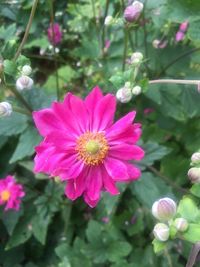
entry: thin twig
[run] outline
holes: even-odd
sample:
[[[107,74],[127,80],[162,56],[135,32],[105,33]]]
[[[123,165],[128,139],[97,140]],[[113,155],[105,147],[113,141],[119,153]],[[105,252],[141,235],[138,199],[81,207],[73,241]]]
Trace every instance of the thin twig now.
[[[168,68],[169,68],[177,62],[185,57],[190,55],[191,54],[200,50],[200,47],[196,48],[194,48],[181,55],[174,59],[165,66],[162,70],[156,77],[158,78],[163,74],[165,73]]]
[[[187,267],[193,267],[196,261],[196,259],[200,251],[200,242],[197,242],[197,243],[193,245],[191,250],[190,253],[186,266]]]
[[[16,61],[20,54],[26,42],[27,38],[29,34],[29,33],[32,23],[35,13],[37,5],[39,0],[35,0],[32,7],[31,12],[27,26],[25,32],[24,36],[20,45],[14,57],[14,61]]]
[[[109,5],[109,0],[106,0],[106,4],[105,11],[103,19],[102,34],[102,52],[104,50],[105,42],[105,24],[104,26],[105,19],[108,13]],[[105,54],[103,53],[102,53],[103,55]]]
[[[164,250],[165,257],[166,256],[169,267],[173,267],[172,259],[171,258],[167,248]]]
[[[155,167],[151,166],[149,166],[145,165],[146,168],[148,169],[153,173],[164,180],[164,181],[175,189],[181,192],[182,193],[188,193],[188,190],[179,186],[175,183],[168,177],[159,172]]]
[[[15,87],[9,86],[8,88],[16,97],[22,104],[27,110],[30,116],[32,113],[32,109],[31,107],[24,97],[19,93]]]
[[[122,67],[122,71],[126,70],[125,69],[126,61],[127,54],[128,42],[128,31],[126,27],[126,24],[124,27],[124,47],[123,58]]]
[[[149,84],[156,84],[165,83],[170,84],[168,83],[173,84],[179,84],[192,85],[196,85],[198,86],[200,84],[200,80],[187,80],[171,79],[160,79],[158,80],[151,80],[150,79]]]

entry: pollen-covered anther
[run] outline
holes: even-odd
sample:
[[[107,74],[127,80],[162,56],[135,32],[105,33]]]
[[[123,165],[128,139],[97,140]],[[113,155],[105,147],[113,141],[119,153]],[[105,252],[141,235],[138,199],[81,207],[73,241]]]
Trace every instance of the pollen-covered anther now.
[[[86,132],[78,138],[76,148],[77,153],[78,151],[78,158],[82,160],[83,160],[86,165],[97,165],[103,162],[103,161],[107,154],[109,148],[108,143],[103,133],[98,133]]]
[[[7,190],[5,190],[1,192],[0,196],[2,201],[8,201],[10,197],[10,192]]]

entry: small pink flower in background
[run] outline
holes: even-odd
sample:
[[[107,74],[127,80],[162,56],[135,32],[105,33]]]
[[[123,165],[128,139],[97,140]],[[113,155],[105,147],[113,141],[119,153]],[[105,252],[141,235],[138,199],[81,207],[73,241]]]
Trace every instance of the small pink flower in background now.
[[[166,47],[168,43],[168,41],[166,40],[161,40],[155,39],[152,44],[154,48],[158,49],[162,49]]]
[[[49,42],[53,44],[54,45],[56,45],[60,43],[62,39],[62,34],[61,29],[58,23],[54,23],[53,25],[51,24],[48,29],[47,32],[48,32],[48,36]]]
[[[129,22],[133,22],[137,20],[138,19],[140,15],[143,10],[143,3],[142,3],[138,1],[134,1],[132,4],[132,5],[126,7],[126,9],[124,11],[124,19]]]
[[[110,40],[106,40],[104,46],[104,50],[103,48],[105,54],[106,52],[107,54],[108,49],[110,48],[111,42]]]
[[[103,221],[105,224],[109,223],[110,220],[109,217],[102,217],[101,221],[102,219],[102,223]]]
[[[153,112],[154,112],[156,111],[152,108],[145,108],[143,112],[144,112],[144,115],[147,115]]]
[[[178,42],[179,42],[183,40],[185,36],[185,34],[188,28],[189,24],[189,23],[190,22],[186,21],[180,24],[178,32],[177,31],[175,39],[177,43]]]
[[[127,182],[138,179],[141,174],[140,170],[130,161],[134,160],[139,161],[144,157],[144,151],[135,143],[139,140],[141,133],[141,124],[137,123],[132,124],[136,114],[134,110],[114,123],[114,118],[116,107],[116,97],[110,93],[104,96],[99,88],[96,86],[84,101],[69,92],[62,103],[54,102],[50,108],[44,109],[33,113],[33,117],[37,128],[44,139],[36,148],[35,166],[34,171],[47,173],[51,176],[59,176],[62,181],[66,181],[66,185],[65,194],[69,199],[74,200],[83,195],[86,203],[91,207],[95,207],[100,199],[102,190],[107,191],[112,195],[120,194],[115,182]]]
[[[5,203],[5,210],[12,209],[19,210],[21,201],[21,198],[25,196],[25,193],[21,184],[17,184],[13,176],[8,176],[4,179],[1,179],[0,182],[0,205],[4,205]]]

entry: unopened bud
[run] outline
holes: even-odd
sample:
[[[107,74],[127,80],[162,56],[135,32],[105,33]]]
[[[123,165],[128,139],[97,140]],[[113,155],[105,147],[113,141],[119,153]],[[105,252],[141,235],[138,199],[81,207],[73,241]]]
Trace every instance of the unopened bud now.
[[[189,23],[190,22],[186,21],[182,23],[181,22],[179,29],[180,31],[185,32],[187,31],[189,24]]]
[[[28,65],[24,65],[22,68],[22,75],[29,76],[32,72],[32,68]]]
[[[189,225],[188,224],[187,220],[183,218],[177,218],[176,220],[175,218],[174,224],[177,230],[181,232],[185,232],[188,228]]]
[[[192,183],[200,183],[200,168],[196,167],[191,167],[193,168],[190,168],[188,172],[188,176]]]
[[[200,163],[200,152],[196,152],[195,154],[194,152],[191,158],[192,163],[196,164]]]
[[[169,228],[166,224],[162,223],[157,223],[159,224],[156,224],[153,230],[154,237],[158,240],[163,242],[168,240],[169,236]]]
[[[3,117],[10,116],[12,112],[12,108],[11,104],[10,104],[7,102],[1,102],[0,105],[0,117]]]
[[[162,40],[164,41],[156,39],[152,42],[153,47],[157,49],[162,49],[166,47],[168,42],[167,40]]]
[[[125,20],[129,22],[133,22],[137,20],[139,17],[143,9],[143,3],[142,3],[138,1],[134,1],[133,4],[127,7],[126,8],[124,12],[124,16]]]
[[[109,15],[110,16],[106,16],[104,23],[106,26],[111,25],[113,22],[113,17]]]
[[[140,94],[142,90],[140,86],[136,86],[132,88],[132,94],[135,95],[139,95]]]
[[[130,101],[132,97],[131,89],[127,87],[122,87],[124,88],[119,89],[116,94],[116,98],[122,103],[126,103]]]
[[[152,207],[152,213],[154,217],[161,221],[167,221],[173,218],[176,213],[176,204],[172,199],[168,198],[162,198],[155,202],[154,203]]]
[[[22,76],[21,77],[17,79],[16,84],[16,88],[20,91],[24,90],[25,89],[29,90],[29,88],[30,90],[33,84],[33,80],[29,77],[24,75]]]
[[[143,58],[143,54],[139,52],[136,52],[132,54],[131,59],[131,64],[136,65],[138,65],[142,62]]]

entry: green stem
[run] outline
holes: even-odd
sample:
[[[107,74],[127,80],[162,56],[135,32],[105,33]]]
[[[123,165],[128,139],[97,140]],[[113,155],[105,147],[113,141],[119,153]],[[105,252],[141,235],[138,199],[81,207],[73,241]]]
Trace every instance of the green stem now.
[[[55,37],[54,26],[53,28],[54,22],[54,13],[53,4],[53,0],[51,0],[50,3],[50,16],[52,31],[53,43],[52,41],[53,47],[53,55],[55,66],[56,80],[56,84],[57,100],[61,99],[60,98],[59,86],[58,69],[58,65],[57,58],[56,54],[54,41]]]
[[[102,55],[104,55],[104,51],[103,53],[104,50],[105,42],[105,24],[104,26],[105,19],[108,13],[109,5],[109,0],[106,0],[106,4],[105,11],[103,19],[102,34]]]
[[[200,85],[200,80],[187,80],[171,79],[160,79],[158,80],[151,80],[150,79],[149,84],[158,84],[162,83],[167,84],[178,84],[193,85],[198,85],[196,86]]]
[[[125,71],[125,67],[127,54],[128,44],[128,34],[127,29],[125,24],[124,31],[124,45],[123,60],[122,67],[122,71]]]
[[[193,245],[191,251],[187,262],[186,267],[193,267],[196,261],[196,259],[200,251],[200,242],[197,242],[197,243]]]
[[[31,114],[25,110],[19,107],[13,106],[12,108],[14,109],[12,110],[18,113],[25,114],[23,115],[31,116]]]
[[[173,267],[172,260],[168,251],[168,249],[165,249],[164,252],[165,256],[166,256],[169,267]]]
[[[200,50],[200,47],[196,48],[194,48],[189,51],[188,51],[185,53],[172,60],[171,62],[167,64],[157,76],[158,79],[162,74],[163,74],[165,73],[168,68],[169,68],[177,62],[185,57],[190,55],[191,54],[196,52]]]
[[[35,13],[37,5],[39,0],[34,0],[34,1],[31,12],[27,26],[25,32],[24,36],[20,45],[14,57],[14,61],[16,61],[20,54],[26,42],[27,38],[29,34],[29,33],[32,23]]]
[[[25,100],[23,96],[19,93],[15,87],[9,86],[8,88],[16,97],[22,104],[27,110],[30,116],[31,115],[32,117],[32,109],[28,102]]]

